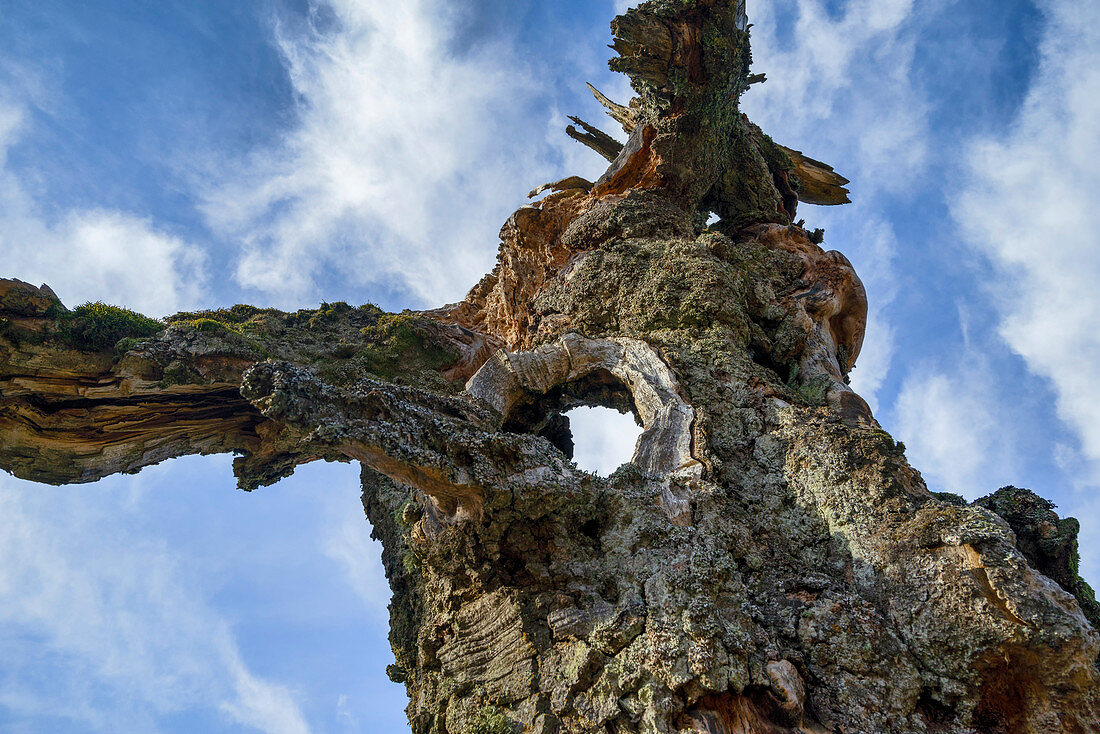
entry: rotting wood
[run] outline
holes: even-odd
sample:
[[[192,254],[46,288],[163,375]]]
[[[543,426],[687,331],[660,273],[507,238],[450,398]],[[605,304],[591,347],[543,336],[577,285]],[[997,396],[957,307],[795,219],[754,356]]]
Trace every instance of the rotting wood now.
[[[1003,491],[977,506],[933,495],[846,379],[860,356],[867,315],[866,293],[851,263],[793,220],[795,183],[802,201],[839,204],[846,182],[826,165],[773,143],[737,109],[749,75],[744,0],[651,0],[615,19],[615,69],[627,72],[638,95],[629,105],[633,127],[627,146],[600,144],[613,162],[596,184],[564,178],[505,222],[496,267],[457,304],[400,315],[338,303],[292,313],[243,307],[175,316],[157,333],[106,332],[91,345],[78,339],[72,315],[49,288],[0,280],[0,466],[41,481],[77,482],[187,454],[231,451],[242,488],[271,484],[309,460],[362,463],[364,508],[380,541],[391,588],[392,678],[406,685],[413,734],[456,732],[793,734],[1011,731],[1030,734],[1092,731],[1100,717],[1098,607],[1076,570],[1076,527],[1024,490]],[[644,428],[633,461],[608,478],[583,473],[568,459],[568,408],[597,404],[634,413]]]

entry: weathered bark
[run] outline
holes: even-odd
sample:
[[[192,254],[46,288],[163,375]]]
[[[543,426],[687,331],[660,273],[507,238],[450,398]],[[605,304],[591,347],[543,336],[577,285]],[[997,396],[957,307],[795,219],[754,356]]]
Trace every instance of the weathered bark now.
[[[823,205],[837,205],[850,203],[849,192],[844,186],[850,182],[835,172],[832,167],[808,157],[799,151],[780,146],[781,150],[788,156],[791,161],[793,172],[799,183],[797,191],[798,199],[807,203]]]
[[[736,103],[749,75],[743,2],[654,0],[617,18],[614,68],[628,72],[639,96],[630,104],[631,138],[599,182],[565,179],[545,198],[518,210],[504,227],[498,265],[460,304],[397,316],[338,304],[292,314],[243,308],[174,317],[167,328],[92,350],[52,292],[9,280],[0,285],[0,464],[21,476],[48,482],[88,481],[186,453],[237,452],[236,471],[245,489],[274,481],[308,460],[357,460],[363,465],[364,500],[393,587],[391,676],[408,686],[410,723],[417,734],[533,732],[896,733],[1088,732],[1100,721],[1099,635],[1081,611],[1092,594],[1072,569],[1074,527],[1004,502],[973,506],[934,496],[845,380],[860,352],[868,304],[851,264],[790,223],[798,191],[790,157],[740,114]],[[580,471],[569,462],[570,440],[560,413],[578,405],[603,405],[632,413],[644,428],[633,461],[605,480]],[[723,221],[706,229],[707,211],[718,211]]]

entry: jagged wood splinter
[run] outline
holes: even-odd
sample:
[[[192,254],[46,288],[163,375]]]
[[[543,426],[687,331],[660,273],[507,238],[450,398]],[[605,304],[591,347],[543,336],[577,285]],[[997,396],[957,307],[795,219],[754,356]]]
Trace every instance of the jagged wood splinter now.
[[[20,477],[53,484],[86,482],[187,454],[235,452],[234,473],[245,490],[271,484],[311,460],[360,462],[364,502],[392,587],[390,677],[406,685],[413,734],[674,734],[1044,734],[1095,731],[1100,717],[1098,606],[1076,569],[1076,526],[1026,490],[1006,489],[976,504],[933,494],[845,379],[860,356],[867,314],[866,292],[848,260],[793,222],[798,200],[841,204],[844,180],[823,164],[776,145],[737,108],[750,73],[744,2],[652,0],[616,18],[613,69],[628,73],[638,97],[627,107],[604,103],[631,134],[623,147],[584,124],[581,138],[613,162],[598,182],[563,179],[544,198],[519,208],[503,226],[497,266],[461,302],[430,311],[395,314],[339,303],[291,313],[245,306],[178,315],[160,323],[100,303],[67,310],[51,290],[0,280],[0,466]],[[643,429],[633,460],[608,478],[575,467],[567,411],[583,404],[631,413]]]

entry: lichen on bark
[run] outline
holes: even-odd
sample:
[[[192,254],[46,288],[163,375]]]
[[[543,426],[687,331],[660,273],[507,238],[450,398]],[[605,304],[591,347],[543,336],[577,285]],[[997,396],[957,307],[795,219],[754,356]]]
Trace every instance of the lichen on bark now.
[[[390,676],[409,690],[409,719],[415,734],[477,732],[962,733],[1094,731],[1100,717],[1094,601],[1076,571],[1075,525],[1030,496],[1000,493],[973,505],[933,495],[845,378],[861,354],[867,297],[848,259],[793,222],[797,200],[842,204],[847,182],[826,165],[776,144],[739,112],[738,99],[748,85],[749,38],[742,1],[653,0],[615,19],[615,69],[628,73],[638,96],[628,105],[604,104],[631,137],[595,184],[572,177],[535,191],[552,193],[518,209],[503,227],[497,266],[458,305],[396,315],[337,303],[291,313],[242,307],[172,316],[154,333],[130,334],[111,349],[89,349],[59,337],[60,303],[50,290],[0,280],[0,465],[19,476],[51,483],[89,481],[189,453],[235,452],[234,472],[245,490],[270,484],[309,460],[359,461],[366,507],[392,588]],[[577,404],[603,404],[632,412],[644,428],[632,461],[607,479],[582,472],[570,461],[559,415]]]

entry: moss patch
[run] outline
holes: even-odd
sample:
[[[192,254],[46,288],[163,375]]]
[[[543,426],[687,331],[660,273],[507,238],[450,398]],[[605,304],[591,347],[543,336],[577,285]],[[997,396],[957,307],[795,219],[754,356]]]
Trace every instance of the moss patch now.
[[[433,322],[408,311],[399,314],[383,314],[374,325],[362,328],[360,333],[366,342],[356,358],[366,370],[382,377],[391,378],[406,372],[424,370],[437,372],[454,363],[459,357],[457,350],[449,349],[434,339],[431,330]]]
[[[114,348],[117,343],[126,338],[140,339],[150,337],[164,329],[164,323],[130,310],[100,302],[90,302],[82,305],[69,312],[59,314],[57,320],[57,334],[77,348],[88,351],[103,351]]]
[[[343,301],[331,303],[322,302],[321,306],[308,321],[309,328],[314,329],[321,328],[325,325],[333,322],[342,315],[350,312],[353,308],[348,304]]]
[[[219,322],[223,324],[233,324],[246,322],[258,315],[278,312],[272,309],[265,309],[243,304],[238,304],[228,308],[178,313],[166,319],[168,323],[190,322],[194,324],[200,321],[208,321]]]
[[[942,501],[953,505],[965,507],[970,505],[961,495],[949,492],[932,492],[933,496]]]
[[[513,728],[505,714],[496,707],[491,705],[486,705],[481,708],[471,722],[470,729],[471,734],[512,734]]]
[[[208,318],[200,318],[189,322],[193,327],[205,333],[214,334],[229,331],[229,327],[224,323]]]

